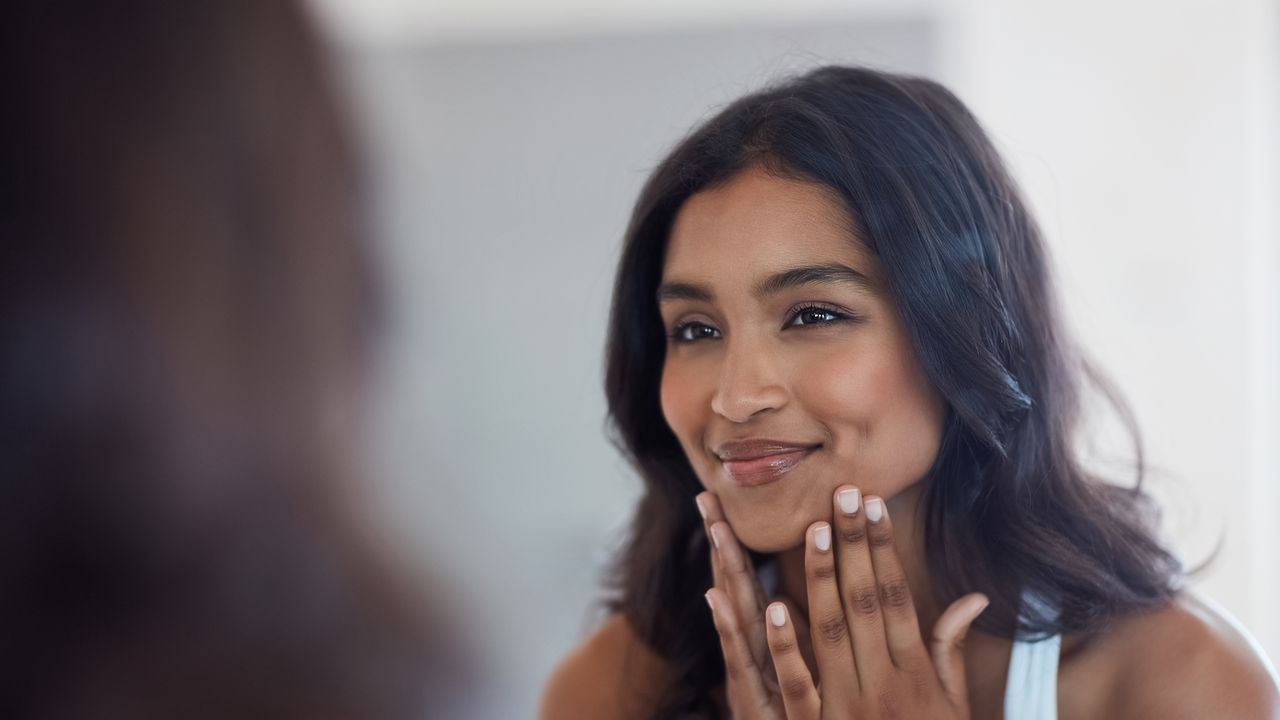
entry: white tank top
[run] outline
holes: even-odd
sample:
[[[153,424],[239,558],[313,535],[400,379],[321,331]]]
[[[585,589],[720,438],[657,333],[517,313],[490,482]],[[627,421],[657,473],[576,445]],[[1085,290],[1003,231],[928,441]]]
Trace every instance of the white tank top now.
[[[1013,645],[1005,692],[1004,711],[1005,720],[1057,720],[1057,675],[1061,643],[1061,635],[1054,636],[1034,642],[1015,641]]]
[[[1037,641],[1014,640],[1006,684],[1004,711],[1004,720],[1057,720],[1057,679],[1062,635],[1054,635]],[[1034,597],[1024,594],[1024,604],[1045,605]]]

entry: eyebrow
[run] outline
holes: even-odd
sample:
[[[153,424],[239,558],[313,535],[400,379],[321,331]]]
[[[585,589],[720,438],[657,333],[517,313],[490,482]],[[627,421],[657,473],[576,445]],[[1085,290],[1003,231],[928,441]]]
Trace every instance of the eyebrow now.
[[[871,292],[875,286],[866,275],[842,264],[833,263],[796,267],[774,274],[758,282],[753,289],[753,294],[759,297],[774,295],[788,289],[807,285],[824,284],[852,284]],[[696,283],[673,282],[660,284],[655,297],[659,304],[676,300],[711,301],[714,296],[708,287]]]

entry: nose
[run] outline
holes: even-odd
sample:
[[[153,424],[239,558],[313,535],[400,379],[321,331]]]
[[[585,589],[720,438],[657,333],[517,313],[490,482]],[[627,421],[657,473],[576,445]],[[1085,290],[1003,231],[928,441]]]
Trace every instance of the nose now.
[[[777,360],[767,349],[757,344],[748,344],[740,338],[740,342],[728,341],[716,391],[712,398],[711,405],[713,411],[732,422],[741,423],[768,411],[780,409],[787,402],[787,392]]]

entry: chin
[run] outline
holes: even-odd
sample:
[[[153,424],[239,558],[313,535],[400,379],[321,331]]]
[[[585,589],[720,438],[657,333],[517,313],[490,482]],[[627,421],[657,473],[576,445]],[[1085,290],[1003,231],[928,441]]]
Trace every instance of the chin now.
[[[727,506],[723,509],[727,519],[740,543],[747,548],[758,553],[773,554],[803,546],[806,531],[813,520],[805,516],[798,508],[789,513],[784,514],[771,510],[750,509]]]
[[[776,554],[802,546],[804,539],[804,535],[807,525],[793,532],[763,533],[758,534],[748,533],[741,533],[739,537],[741,544],[751,551],[764,554]]]

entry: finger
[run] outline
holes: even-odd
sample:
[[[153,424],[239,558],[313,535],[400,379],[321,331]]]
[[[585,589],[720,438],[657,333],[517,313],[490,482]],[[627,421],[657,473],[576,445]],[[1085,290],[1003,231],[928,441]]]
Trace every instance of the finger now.
[[[876,581],[889,653],[894,665],[902,670],[921,671],[928,667],[928,655],[921,636],[918,618],[908,582],[896,546],[892,522],[885,502],[880,497],[870,497],[864,502],[870,553]]]
[[[711,536],[710,529],[716,522],[729,522],[724,514],[718,498],[715,494],[705,490],[695,498],[704,520],[704,527],[710,540]],[[765,607],[766,601],[764,593],[756,577],[755,568],[748,557],[744,567],[749,575],[756,594],[755,601],[760,608]]]
[[[940,682],[948,698],[954,707],[967,707],[967,690],[964,657],[964,640],[973,622],[989,604],[988,598],[980,593],[972,593],[952,603],[935,624],[932,637],[931,647],[933,662]]]
[[[775,602],[781,602],[785,607],[787,623],[794,625],[794,633],[799,645],[800,652],[808,668],[816,668],[816,663],[809,625],[804,613],[799,611],[798,606],[789,598],[783,598]]]
[[[718,548],[720,561],[720,588],[724,590],[733,604],[735,612],[754,658],[763,667],[766,663],[768,654],[766,630],[764,626],[764,606],[761,600],[762,595],[749,558],[726,521],[717,521],[711,527],[713,542]]]
[[[795,625],[789,621],[791,615],[783,602],[774,602],[767,608],[768,622],[768,643],[778,681],[779,689],[788,720],[804,720],[820,717],[821,703],[808,666],[802,655]]]
[[[712,612],[714,624],[720,639],[725,664],[727,687],[730,702],[733,707],[768,708],[769,697],[764,685],[761,669],[750,651],[732,607],[722,588],[712,588],[705,595]]]
[[[772,661],[768,658],[767,641],[762,618],[764,599],[752,565],[736,542],[736,537],[729,538],[729,531],[716,495],[705,491],[694,498],[704,523],[704,530],[710,541],[713,582],[713,586],[724,590],[735,607],[737,618],[748,618],[739,625],[746,628],[748,646],[756,663],[763,668],[768,682],[772,682],[772,673],[765,667]],[[742,577],[744,566],[748,577],[745,581]],[[721,548],[732,543],[732,547]],[[722,527],[717,532],[716,525]]]
[[[828,522],[818,522],[809,527],[806,537],[806,587],[808,596],[810,629],[816,665],[823,682],[823,703],[830,702],[840,705],[857,697],[861,691],[848,625],[837,582],[836,562],[832,544],[832,528]]]
[[[722,587],[719,569],[721,565],[718,550],[715,546],[710,530],[711,523],[722,518],[718,516],[719,509],[712,494],[708,492],[702,492],[694,498],[699,512],[703,519],[704,531],[709,547],[713,580],[713,586]]]
[[[764,666],[768,661],[767,639],[763,619],[765,599],[752,562],[725,519],[717,498],[713,493],[703,492],[695,498],[713,548],[713,578],[716,586],[727,592],[747,635],[749,646],[757,662]]]
[[[870,555],[867,514],[861,504],[857,489],[850,486],[842,486],[835,495],[836,552],[839,571],[839,591],[850,627],[854,657],[862,687],[880,687],[894,667],[888,651],[883,618],[881,612],[880,593]]]

